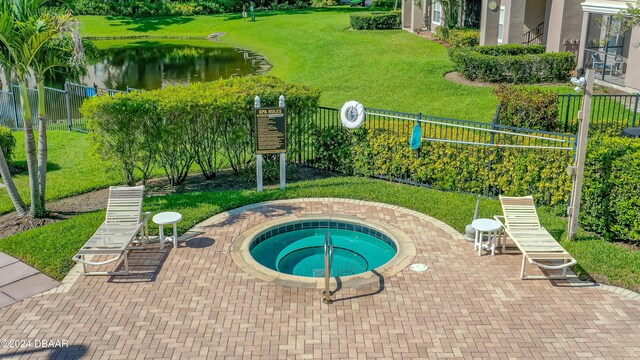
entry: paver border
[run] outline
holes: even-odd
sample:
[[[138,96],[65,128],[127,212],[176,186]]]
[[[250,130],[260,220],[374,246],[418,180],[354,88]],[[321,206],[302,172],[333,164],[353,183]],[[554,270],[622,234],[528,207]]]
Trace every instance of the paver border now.
[[[199,236],[206,232],[207,227],[211,226],[225,219],[259,207],[271,205],[284,205],[301,202],[317,202],[328,201],[373,206],[401,211],[406,214],[412,215],[429,222],[439,227],[453,238],[464,241],[464,236],[448,224],[433,217],[420,212],[395,205],[384,203],[344,198],[340,198],[320,197],[321,198],[301,198],[278,200],[274,200],[250,204],[217,214],[204,220],[197,224],[181,236],[179,241],[187,241],[192,238]],[[620,287],[603,284],[596,282],[583,281],[577,278],[566,280],[570,286],[581,286],[588,287],[602,291],[612,292],[626,298],[640,302],[640,293]],[[77,263],[74,267],[61,283],[62,285],[39,295],[44,295],[52,293],[66,293],[71,289],[81,274],[80,268]]]

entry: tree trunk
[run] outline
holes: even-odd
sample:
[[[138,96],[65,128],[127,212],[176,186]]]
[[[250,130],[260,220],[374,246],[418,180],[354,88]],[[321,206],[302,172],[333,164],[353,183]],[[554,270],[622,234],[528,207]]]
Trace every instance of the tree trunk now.
[[[39,191],[39,207],[44,215],[45,209],[46,179],[47,173],[48,153],[47,136],[46,127],[47,123],[45,103],[45,88],[43,78],[40,78],[38,82],[38,89],[39,109],[38,113],[39,117],[38,151],[38,169]]]
[[[8,192],[8,194],[15,208],[18,215],[23,216],[27,215],[28,210],[14,183],[9,170],[3,151],[0,148],[0,177],[2,177],[5,186]]]
[[[39,186],[35,139],[32,124],[32,117],[27,86],[25,81],[20,84],[21,102],[24,122],[25,142],[30,189],[30,198],[31,202],[30,209],[30,215],[34,217],[42,217],[44,214],[43,210],[39,206]]]

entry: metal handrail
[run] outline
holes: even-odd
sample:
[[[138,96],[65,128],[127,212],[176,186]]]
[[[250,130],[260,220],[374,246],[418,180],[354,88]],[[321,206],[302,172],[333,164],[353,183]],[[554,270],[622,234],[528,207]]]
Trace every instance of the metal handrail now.
[[[522,45],[541,44],[542,40],[543,39],[541,39],[544,33],[544,21],[526,33],[523,34],[522,39]]]
[[[325,236],[324,247],[325,273],[325,289],[323,292],[324,297],[322,301],[326,304],[330,304],[334,301],[330,297],[334,294],[330,289],[330,283],[331,271],[333,259],[333,245],[330,233],[328,230]]]

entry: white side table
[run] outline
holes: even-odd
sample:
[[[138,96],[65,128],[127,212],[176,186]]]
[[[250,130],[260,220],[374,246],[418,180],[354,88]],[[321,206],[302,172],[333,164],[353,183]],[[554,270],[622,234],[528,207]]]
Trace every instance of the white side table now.
[[[476,219],[471,224],[475,229],[476,233],[475,237],[474,248],[478,250],[478,255],[481,256],[482,254],[483,243],[482,245],[483,234],[487,233],[488,241],[487,247],[491,250],[491,256],[495,255],[496,239],[500,236],[502,228],[502,224],[498,221],[491,219]],[[502,242],[502,250],[504,251],[505,244],[503,240],[498,238],[498,241]]]
[[[155,224],[159,225],[159,230],[160,248],[162,249],[164,246],[164,242],[167,241],[173,242],[174,248],[177,248],[178,237],[177,234],[177,224],[182,218],[182,214],[175,212],[162,212],[153,216],[152,220]],[[169,225],[173,225],[173,236],[165,237],[164,232],[164,225]]]

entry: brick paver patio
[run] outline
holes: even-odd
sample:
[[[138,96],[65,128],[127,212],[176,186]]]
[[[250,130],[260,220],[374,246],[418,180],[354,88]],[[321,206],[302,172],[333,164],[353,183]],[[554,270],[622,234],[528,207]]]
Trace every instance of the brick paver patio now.
[[[80,277],[68,292],[35,297],[0,309],[0,339],[68,340],[69,348],[43,349],[32,348],[0,349],[0,356],[67,357],[82,356],[105,359],[166,358],[254,358],[276,359],[299,358],[500,358],[505,359],[554,358],[640,358],[640,302],[623,295],[590,287],[577,287],[558,282],[519,279],[520,255],[475,256],[471,246],[449,227],[436,220],[403,209],[363,202],[322,199],[308,199],[263,204],[212,218],[200,227],[204,233],[166,252],[156,249],[133,253],[130,260],[136,270],[156,269],[156,274],[114,278],[104,277]],[[381,283],[357,289],[344,289],[336,295],[337,302],[329,306],[322,304],[319,290],[288,288],[257,280],[239,270],[232,260],[228,250],[233,239],[248,228],[273,217],[317,213],[336,213],[363,217],[395,226],[413,239],[417,247],[416,262],[429,264],[429,270],[420,274],[407,269]]]

